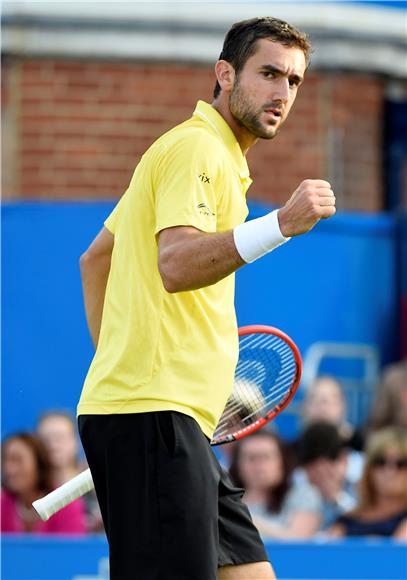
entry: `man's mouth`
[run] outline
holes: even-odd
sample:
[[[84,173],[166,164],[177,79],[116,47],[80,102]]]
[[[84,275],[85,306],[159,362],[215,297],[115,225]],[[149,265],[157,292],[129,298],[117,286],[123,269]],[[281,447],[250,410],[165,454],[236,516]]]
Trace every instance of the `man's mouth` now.
[[[269,109],[266,109],[265,112],[271,117],[277,120],[281,118],[282,114],[281,110],[273,108]]]

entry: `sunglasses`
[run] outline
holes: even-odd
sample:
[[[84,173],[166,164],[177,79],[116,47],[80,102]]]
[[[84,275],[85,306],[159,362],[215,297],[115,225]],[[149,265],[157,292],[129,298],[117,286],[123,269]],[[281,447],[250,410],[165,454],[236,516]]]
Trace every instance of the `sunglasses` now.
[[[398,470],[406,469],[407,467],[407,458],[403,459],[404,458],[394,459],[388,459],[383,456],[379,456],[375,458],[374,458],[371,464],[375,467],[379,467],[390,466],[397,469]]]

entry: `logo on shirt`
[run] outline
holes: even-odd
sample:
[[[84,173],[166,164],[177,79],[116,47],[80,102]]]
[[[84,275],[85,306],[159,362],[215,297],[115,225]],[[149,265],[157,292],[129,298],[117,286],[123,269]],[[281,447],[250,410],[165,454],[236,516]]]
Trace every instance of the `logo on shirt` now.
[[[198,204],[197,208],[198,208],[200,214],[207,216],[215,216],[215,215],[212,211],[206,204],[202,202],[203,203]]]
[[[210,177],[207,176],[205,172],[202,172],[198,177],[203,183],[206,183],[210,184]]]

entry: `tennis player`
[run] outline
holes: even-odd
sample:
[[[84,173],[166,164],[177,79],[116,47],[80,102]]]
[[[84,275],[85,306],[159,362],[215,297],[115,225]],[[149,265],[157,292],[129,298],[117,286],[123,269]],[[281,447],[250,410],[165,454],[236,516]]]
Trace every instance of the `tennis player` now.
[[[282,126],[294,102],[308,65],[310,45],[306,36],[285,22],[271,18],[257,18],[232,25],[215,68],[217,80],[212,104],[199,101],[192,117],[160,137],[141,158],[128,188],[101,231],[80,260],[87,320],[97,350],[85,381],[78,408],[80,434],[93,477],[109,543],[111,579],[164,580],[275,579],[262,542],[241,499],[244,490],[234,488],[208,445],[232,388],[238,353],[237,327],[234,306],[234,271],[259,258],[293,237],[307,232],[322,218],[328,218],[335,213],[335,197],[328,182],[312,178],[302,182],[281,209],[244,224],[248,212],[244,195],[251,183],[245,153],[260,139],[273,139]]]

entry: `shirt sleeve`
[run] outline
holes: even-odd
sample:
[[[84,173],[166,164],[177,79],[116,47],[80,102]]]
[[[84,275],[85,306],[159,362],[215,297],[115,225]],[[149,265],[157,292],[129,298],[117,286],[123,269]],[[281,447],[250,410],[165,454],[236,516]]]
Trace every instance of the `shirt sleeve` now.
[[[162,153],[162,159],[155,174],[154,186],[156,215],[155,234],[166,228],[177,226],[192,226],[204,232],[217,232],[217,211],[222,192],[221,160],[214,144],[208,137],[194,135],[185,139],[180,139],[168,150]]]
[[[123,206],[123,201],[126,195],[125,193],[119,200],[117,204],[115,206],[112,211],[104,222],[104,225],[108,231],[114,235],[115,234],[118,218],[120,214],[122,206]]]

